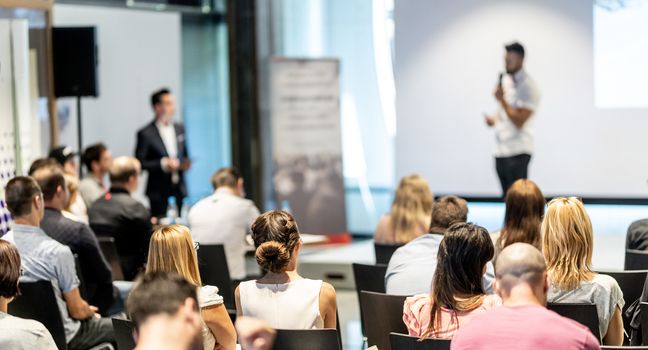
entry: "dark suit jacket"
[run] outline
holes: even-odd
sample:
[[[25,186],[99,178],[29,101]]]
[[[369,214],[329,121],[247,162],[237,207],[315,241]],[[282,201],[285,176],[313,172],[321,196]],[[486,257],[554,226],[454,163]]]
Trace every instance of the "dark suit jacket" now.
[[[180,179],[178,186],[179,193],[173,192],[172,173],[164,172],[161,166],[161,159],[168,156],[164,143],[155,124],[155,120],[137,132],[137,141],[135,153],[136,158],[141,162],[143,170],[148,171],[148,180],[146,190],[147,196],[160,196],[165,200],[172,195],[180,195],[184,197],[187,195],[183,172],[179,171]],[[189,160],[186,144],[186,140],[184,128],[181,124],[174,124],[177,142],[177,156],[180,162]]]

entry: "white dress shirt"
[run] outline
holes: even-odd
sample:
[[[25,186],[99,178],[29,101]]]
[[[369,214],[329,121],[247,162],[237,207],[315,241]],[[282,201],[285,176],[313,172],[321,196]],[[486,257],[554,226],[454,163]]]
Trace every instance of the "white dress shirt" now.
[[[174,124],[170,122],[166,125],[156,120],[155,124],[161,137],[165,147],[168,157],[173,158],[177,158],[177,141]],[[177,171],[173,171],[172,174],[172,182],[175,184],[179,183],[179,175]],[[165,171],[167,171],[163,163],[161,168]],[[181,203],[177,204],[181,206]]]
[[[533,118],[539,102],[540,96],[539,92],[535,83],[528,75],[525,70],[521,69],[513,75],[505,75],[502,80],[502,87],[504,94],[504,99],[511,107],[528,109],[532,111],[531,116],[520,129],[513,123],[501,106],[497,115],[497,121],[495,127],[497,143],[495,157],[509,157],[522,154],[532,154],[533,150],[533,137],[532,126]]]
[[[250,228],[252,224],[260,214],[258,210],[252,201],[235,195],[229,188],[219,188],[212,195],[201,200],[190,209],[188,216],[188,221],[191,231],[194,240],[204,245],[215,244],[223,244],[230,273],[230,277],[234,279],[243,279],[246,275],[245,267],[246,235],[251,232]]]

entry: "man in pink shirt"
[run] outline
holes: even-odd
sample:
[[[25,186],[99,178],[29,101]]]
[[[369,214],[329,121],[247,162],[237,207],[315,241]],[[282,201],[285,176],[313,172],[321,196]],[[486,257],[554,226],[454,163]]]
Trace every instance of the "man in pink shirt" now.
[[[502,250],[496,261],[496,272],[495,289],[502,299],[503,305],[476,317],[457,331],[451,343],[452,350],[471,349],[483,350],[492,349],[538,349],[589,350],[599,349],[599,342],[586,327],[572,320],[563,317],[545,308],[548,285],[545,261],[540,251],[531,245],[524,243],[515,243]]]

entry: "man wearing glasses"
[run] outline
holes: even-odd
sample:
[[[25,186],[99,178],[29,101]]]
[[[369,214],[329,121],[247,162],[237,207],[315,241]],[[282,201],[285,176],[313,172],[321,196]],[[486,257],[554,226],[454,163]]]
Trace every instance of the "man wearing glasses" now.
[[[138,189],[141,168],[140,163],[136,158],[123,156],[114,159],[109,171],[111,186],[110,190],[91,205],[88,212],[91,226],[98,236],[108,236],[114,238],[125,280],[133,280],[146,263],[149,242],[152,228],[150,212],[139,202],[130,195]]]

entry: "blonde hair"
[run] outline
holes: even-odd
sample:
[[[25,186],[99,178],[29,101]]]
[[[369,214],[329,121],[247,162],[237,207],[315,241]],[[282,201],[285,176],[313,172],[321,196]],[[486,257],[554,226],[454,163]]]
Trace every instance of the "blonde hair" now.
[[[150,241],[146,273],[156,272],[177,273],[196,286],[202,286],[198,265],[197,255],[189,229],[186,226],[175,224],[174,225],[164,226],[154,231]]]
[[[71,175],[64,173],[65,182],[69,194],[67,202],[65,203],[64,210],[71,211],[71,208],[78,196],[79,181],[76,176]]]
[[[403,243],[411,241],[422,233],[426,232],[430,225],[434,198],[432,192],[426,179],[418,175],[411,175],[402,178],[395,193],[390,212],[390,218],[394,239],[398,243]]]
[[[562,197],[554,199],[550,202],[542,223],[542,251],[547,264],[547,270],[553,286],[562,290],[572,290],[577,288],[581,282],[590,280],[595,276],[591,269],[593,250],[593,231],[590,219],[581,201],[573,197],[567,198]]]

